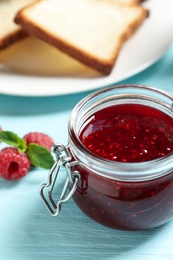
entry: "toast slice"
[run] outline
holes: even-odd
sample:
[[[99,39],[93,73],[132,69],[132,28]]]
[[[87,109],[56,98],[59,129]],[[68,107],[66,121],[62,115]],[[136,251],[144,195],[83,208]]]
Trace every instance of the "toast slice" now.
[[[37,1],[31,0],[0,0],[0,15],[1,19],[0,28],[0,50],[5,48],[14,42],[18,41],[18,40],[22,39],[28,35],[24,30],[22,30],[21,26],[18,25],[13,22],[15,21],[13,21],[16,14],[20,9],[27,5]]]
[[[110,74],[124,41],[128,39],[141,24],[148,15],[148,11],[139,5],[128,6],[116,4],[114,0],[40,0],[40,1],[18,12],[15,18],[15,22],[23,27],[28,33],[33,35],[48,43],[81,62],[82,63],[104,74]]]

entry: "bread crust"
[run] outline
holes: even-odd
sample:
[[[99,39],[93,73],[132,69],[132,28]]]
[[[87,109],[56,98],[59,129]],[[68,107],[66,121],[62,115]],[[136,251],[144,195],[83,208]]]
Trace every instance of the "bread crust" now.
[[[104,74],[109,75],[111,72],[113,68],[118,55],[123,43],[136,31],[141,24],[145,18],[149,16],[149,11],[145,9],[144,10],[140,20],[132,22],[130,27],[131,29],[124,32],[119,40],[114,57],[111,58],[113,59],[107,60],[100,59],[97,57],[95,57],[89,53],[86,52],[76,47],[66,40],[64,40],[39,27],[32,21],[28,19],[22,9],[22,10],[18,12],[16,16],[14,21],[18,24],[20,24],[28,33],[37,37],[60,50],[65,53],[82,63]],[[40,0],[37,2],[42,1]]]
[[[0,50],[2,50],[6,48],[12,44],[27,37],[28,37],[28,33],[23,30],[19,28],[19,29],[9,34],[5,37],[1,39],[0,40]]]
[[[7,1],[8,0],[0,1],[0,11],[4,22],[3,25],[5,25],[4,29],[1,25],[2,28],[1,29],[2,33],[4,30],[4,33],[0,34],[0,50],[2,50],[6,48],[12,44],[27,37],[28,37],[28,33],[26,31],[25,32],[21,26],[17,26],[14,24],[13,17],[15,17],[17,11],[20,10],[20,7],[23,6],[23,8],[27,7],[31,4],[35,4],[38,0],[29,0],[25,1],[21,0],[15,3],[15,0]],[[10,29],[9,32],[7,28],[11,28]]]

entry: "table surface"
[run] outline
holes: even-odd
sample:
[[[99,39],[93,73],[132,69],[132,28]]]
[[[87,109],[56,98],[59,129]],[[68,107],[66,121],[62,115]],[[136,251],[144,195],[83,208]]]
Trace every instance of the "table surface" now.
[[[150,260],[163,260],[173,259],[173,220],[163,226],[155,229],[143,231],[126,231],[114,230],[100,225],[91,220],[80,211],[75,204],[72,199],[64,205],[61,214],[57,217],[51,217],[41,199],[39,192],[40,185],[47,180],[47,176],[48,172],[46,170],[34,169],[28,173],[25,177],[18,181],[6,181],[0,178],[0,259],[10,260],[17,259],[22,259],[26,260],[33,259],[63,259],[67,260],[80,259],[105,259]],[[62,96],[44,97],[21,97],[5,95],[0,95],[0,124],[4,130],[11,130],[21,136],[32,131],[38,131],[50,134],[56,143],[67,144],[67,123],[70,113],[73,108],[82,98],[86,96],[89,92],[75,94]],[[156,87],[167,91],[173,94],[173,47],[172,45],[162,58],[153,65],[144,71],[120,83],[138,83]]]

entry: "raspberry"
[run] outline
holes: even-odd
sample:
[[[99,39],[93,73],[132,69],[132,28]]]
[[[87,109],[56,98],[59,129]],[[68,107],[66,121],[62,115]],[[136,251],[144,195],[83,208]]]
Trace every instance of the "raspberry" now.
[[[7,147],[3,149],[2,149],[0,153],[0,176],[3,178],[7,180],[16,180],[21,178],[27,174],[27,173],[30,169],[30,162],[26,154],[24,153],[19,153],[17,149],[13,147]]]
[[[28,146],[29,143],[35,143],[42,146],[46,148],[50,151],[51,151],[51,147],[52,147],[54,143],[52,138],[47,135],[43,133],[37,132],[31,132],[27,134],[23,137],[26,141]]]

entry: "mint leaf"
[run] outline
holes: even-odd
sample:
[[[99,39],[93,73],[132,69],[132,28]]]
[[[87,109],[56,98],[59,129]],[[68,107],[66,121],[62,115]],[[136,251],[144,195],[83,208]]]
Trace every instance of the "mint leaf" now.
[[[38,167],[46,169],[50,169],[53,165],[54,164],[54,160],[53,157],[49,151],[45,148],[44,147],[34,143],[30,143],[27,148],[26,153],[30,160],[32,165]]]
[[[10,131],[0,131],[0,141],[13,146],[17,148],[20,153],[26,151],[27,147],[26,141],[22,138],[21,138],[16,134]]]

